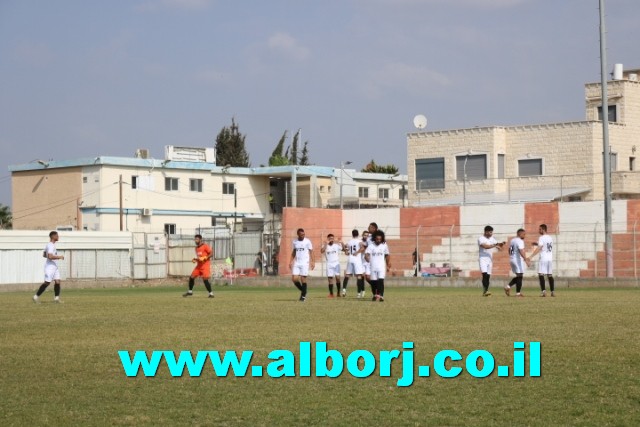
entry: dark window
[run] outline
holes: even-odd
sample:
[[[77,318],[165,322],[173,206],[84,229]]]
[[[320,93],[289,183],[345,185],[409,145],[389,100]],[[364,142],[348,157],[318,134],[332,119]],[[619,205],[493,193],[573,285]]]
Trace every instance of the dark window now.
[[[235,193],[235,183],[231,183],[225,182],[223,184],[223,191],[222,189],[223,194],[229,194],[231,195]]]
[[[165,234],[172,235],[176,234],[176,224],[164,224],[164,226]]]
[[[445,177],[444,158],[432,158],[428,159],[415,159],[416,183],[416,188],[418,191],[428,189],[441,189],[445,188]]]
[[[456,156],[456,170],[457,180],[461,181],[465,179],[465,173],[467,181],[474,180],[482,180],[487,178],[487,156],[483,154],[481,155],[470,155]]]
[[[178,178],[165,177],[165,191],[178,191]]]
[[[635,157],[630,157],[629,160],[629,170],[631,171],[635,171]]]
[[[388,199],[389,197],[389,189],[387,188],[379,188],[378,191],[378,198],[384,199]]]
[[[408,190],[403,188],[402,187],[399,191],[399,198],[400,200],[409,198],[408,197]]]
[[[358,190],[360,199],[361,198],[368,198],[369,196],[369,188],[367,187],[359,187]]]
[[[616,105],[609,105],[608,108],[608,121],[611,122],[617,122],[617,110]],[[602,121],[602,106],[598,107],[598,120]]]
[[[498,154],[498,179],[504,179],[505,177],[505,155],[503,154]]]
[[[195,192],[202,192],[203,190],[203,180],[201,179],[190,179],[190,191]]]
[[[518,161],[518,176],[522,177],[531,176],[542,176],[542,159],[524,159]]]
[[[133,189],[137,189],[138,187],[138,176],[131,176],[131,188]]]

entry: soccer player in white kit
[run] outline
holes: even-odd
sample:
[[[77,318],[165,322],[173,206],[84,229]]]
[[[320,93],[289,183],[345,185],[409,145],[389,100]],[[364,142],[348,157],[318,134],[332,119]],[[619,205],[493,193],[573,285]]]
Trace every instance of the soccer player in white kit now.
[[[542,223],[539,227],[539,232],[540,236],[538,242],[532,244],[536,247],[530,258],[540,253],[540,256],[538,268],[539,280],[541,291],[541,297],[546,297],[545,280],[545,275],[548,277],[551,294],[551,298],[555,296],[554,291],[554,280],[552,270],[553,259],[552,255],[553,245],[553,239],[547,233],[547,225]]]
[[[313,257],[313,247],[311,241],[305,237],[305,231],[300,227],[297,231],[297,238],[293,242],[293,248],[289,267],[292,272],[292,280],[294,284],[301,292],[299,301],[303,302],[306,300],[307,290],[307,285],[306,281],[309,271],[315,269],[315,263]]]
[[[333,289],[335,280],[337,285],[336,289],[338,298],[341,296],[346,297],[346,287],[341,290],[340,266],[339,259],[339,254],[344,251],[342,243],[333,241],[335,238],[333,234],[328,234],[327,239],[327,243],[322,245],[321,252],[325,254],[326,263],[326,272],[328,279],[329,295],[330,299],[334,297]]]
[[[349,277],[355,275],[357,279],[357,298],[362,298],[364,295],[364,277],[363,275],[365,271],[362,262],[362,258],[365,248],[363,241],[359,237],[359,233],[357,229],[353,229],[352,232],[352,239],[346,244],[345,251],[348,256],[347,265],[345,271],[345,277],[343,283],[343,289],[346,290]]]
[[[516,276],[504,288],[505,294],[509,297],[511,287],[515,285],[516,287],[516,297],[522,297],[521,288],[522,290],[523,277],[525,266],[529,266],[529,260],[526,256],[524,249],[525,249],[524,238],[525,240],[526,233],[524,229],[521,228],[517,230],[517,237],[511,239],[509,247],[510,263],[512,271]]]
[[[374,294],[372,300],[377,301],[384,302],[384,278],[391,267],[389,250],[385,240],[384,232],[377,230],[372,235],[372,243],[368,245],[365,254],[367,260],[370,264],[370,281]]]
[[[57,263],[57,260],[64,260],[64,255],[57,255],[57,251],[55,245],[59,238],[57,231],[52,231],[49,233],[50,241],[46,246],[42,256],[46,258],[46,261],[44,271],[44,281],[33,298],[34,303],[39,303],[39,298],[53,280],[54,284],[54,302],[60,303],[60,296],[61,286],[60,275]]]
[[[505,243],[505,242],[498,243],[493,236],[493,227],[487,225],[484,229],[484,234],[478,239],[479,255],[479,265],[482,275],[483,296],[490,296],[489,288],[490,284],[490,278],[492,270],[492,263],[493,249],[495,248],[501,250]]]

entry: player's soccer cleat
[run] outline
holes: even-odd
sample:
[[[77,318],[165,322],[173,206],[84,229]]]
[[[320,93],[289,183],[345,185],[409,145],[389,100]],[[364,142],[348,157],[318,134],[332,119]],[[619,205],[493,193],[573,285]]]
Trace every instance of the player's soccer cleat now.
[[[510,288],[507,284],[504,288],[504,293],[505,291],[506,296],[510,296]]]
[[[374,295],[372,298],[372,301],[377,301],[378,295]]]
[[[525,296],[520,293],[517,293],[516,296],[517,297],[521,298]]]
[[[54,299],[54,303],[58,303],[58,304],[62,303],[62,302],[59,297],[55,297]]]
[[[365,296],[365,291],[362,291],[361,294],[361,298],[364,298]]]
[[[193,293],[191,292],[185,292],[182,296],[184,297],[188,297],[193,295]]]
[[[546,290],[543,290],[541,293],[540,297],[546,297]]]
[[[335,297],[334,294],[330,294],[329,293],[328,298],[334,298]]]
[[[554,292],[555,291],[551,291],[550,295],[551,297],[555,297]]]
[[[208,298],[214,298],[214,294],[213,293],[209,293]]]
[[[384,302],[384,297],[380,296],[379,298],[379,302]]]
[[[299,302],[304,302],[306,301],[306,297],[305,296],[301,296],[299,299]]]
[[[39,302],[40,304],[39,297],[36,295],[34,295],[32,299],[34,303],[38,304]]]
[[[491,292],[485,291],[487,292],[483,292],[482,296],[485,297],[491,296],[492,295]]]
[[[346,289],[343,289],[342,292],[342,297],[346,297]]]

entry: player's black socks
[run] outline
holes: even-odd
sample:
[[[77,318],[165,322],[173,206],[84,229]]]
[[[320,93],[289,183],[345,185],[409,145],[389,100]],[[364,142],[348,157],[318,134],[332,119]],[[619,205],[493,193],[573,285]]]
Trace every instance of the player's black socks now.
[[[188,287],[189,285],[189,291],[192,291],[194,287],[195,281],[195,279],[190,277],[189,280]]]
[[[298,290],[302,291],[302,286],[300,282],[299,281],[295,281],[294,283],[293,281],[294,285],[298,288]]]
[[[39,288],[36,294],[38,297],[42,295],[48,286],[49,284],[49,282],[44,282]]]
[[[342,286],[343,289],[347,289],[347,285],[349,280],[349,277],[344,277],[343,281]]]
[[[378,285],[377,280],[370,280],[369,283],[371,288],[372,294],[373,296],[377,295],[377,290],[378,292],[377,285]]]
[[[54,286],[54,295],[55,297],[59,297],[60,296],[61,286],[59,283],[55,283]]]
[[[333,295],[333,284],[329,284],[328,286],[330,294],[331,295]]]
[[[486,273],[482,273],[482,280],[483,292],[487,292],[489,288],[490,282],[490,274]]]
[[[554,280],[553,276],[549,275],[548,277],[550,289],[551,292],[554,292]]]
[[[379,296],[382,297],[384,296],[384,279],[379,279],[377,282],[377,291]]]
[[[544,275],[539,275],[539,279],[540,289],[543,291],[545,291],[545,282]]]
[[[513,278],[512,278],[510,282],[508,284],[509,287],[511,287],[515,284],[517,285],[518,280],[518,276],[517,276]]]
[[[305,282],[306,283],[302,283],[301,287],[302,297],[306,297],[307,293],[307,283]]]
[[[357,279],[357,290],[360,294],[360,292],[364,292],[365,290],[364,278],[361,278]]]
[[[205,286],[208,292],[211,293],[212,291],[211,285],[209,281],[209,280],[204,279],[206,280],[203,280]]]
[[[523,276],[519,276],[518,278],[517,276],[516,287],[516,292],[519,293],[520,293],[522,288],[523,282]]]

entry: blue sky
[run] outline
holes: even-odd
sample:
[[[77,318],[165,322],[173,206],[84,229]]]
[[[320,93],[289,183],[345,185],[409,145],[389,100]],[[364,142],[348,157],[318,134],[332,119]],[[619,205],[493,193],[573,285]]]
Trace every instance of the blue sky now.
[[[333,167],[349,159],[359,168],[372,158],[381,163],[394,163],[406,172],[406,133],[413,130],[412,119],[418,113],[428,116],[430,130],[496,125],[557,122],[585,119],[583,83],[599,81],[598,0],[167,0],[59,1],[0,0],[0,204],[11,205],[10,175],[6,166],[41,159],[66,159],[101,155],[132,156],[136,148],[149,148],[153,157],[162,158],[165,145],[212,146],[219,130],[235,118],[246,138],[252,165],[264,164],[283,131],[301,128],[304,140],[309,140],[311,163]],[[628,68],[640,68],[640,2],[636,0],[607,0],[608,68],[618,61]]]

